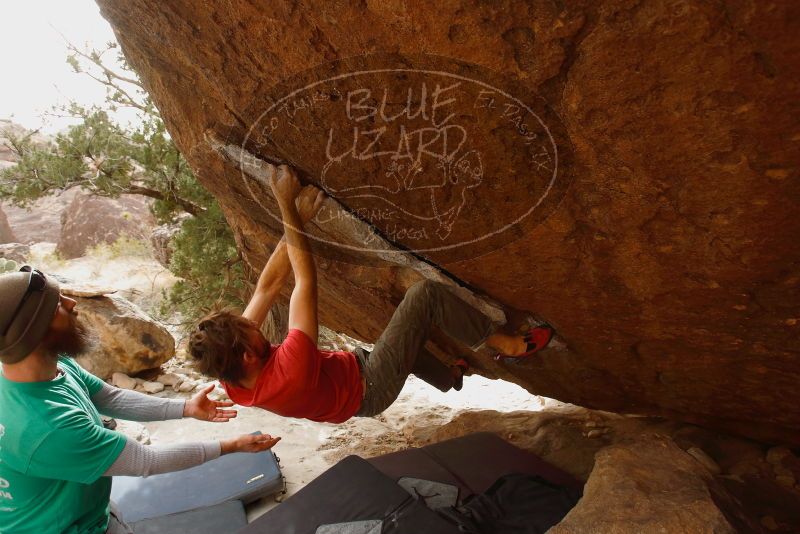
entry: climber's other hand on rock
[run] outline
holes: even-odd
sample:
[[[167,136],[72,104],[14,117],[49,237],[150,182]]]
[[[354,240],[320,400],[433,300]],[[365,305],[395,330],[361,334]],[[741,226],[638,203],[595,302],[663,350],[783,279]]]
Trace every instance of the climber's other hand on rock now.
[[[296,201],[299,214],[304,224],[312,220],[320,209],[325,198],[325,192],[313,185],[308,185],[303,187]]]
[[[301,190],[301,185],[294,170],[286,165],[281,165],[277,168],[277,172],[271,174],[270,179],[270,185],[279,204],[284,205],[289,205],[294,202]]]

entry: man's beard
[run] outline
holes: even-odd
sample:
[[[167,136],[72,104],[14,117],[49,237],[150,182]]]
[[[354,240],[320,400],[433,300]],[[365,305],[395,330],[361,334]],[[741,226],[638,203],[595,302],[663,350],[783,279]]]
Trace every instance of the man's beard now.
[[[60,356],[67,356],[73,358],[86,353],[93,349],[95,344],[95,339],[83,322],[78,319],[77,314],[69,313],[69,326],[66,331],[51,332],[49,339],[45,341],[44,347],[55,360]]]

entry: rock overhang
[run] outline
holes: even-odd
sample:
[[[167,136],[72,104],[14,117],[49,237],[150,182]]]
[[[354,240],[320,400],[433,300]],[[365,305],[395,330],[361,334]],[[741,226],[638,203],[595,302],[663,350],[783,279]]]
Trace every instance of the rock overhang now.
[[[325,186],[324,158],[303,155],[325,152],[332,128],[353,133],[344,108],[305,122],[312,136],[281,129],[280,146],[246,144],[248,132],[264,110],[252,111],[258,98],[275,98],[275,89],[309,75],[314,83],[342,74],[329,66],[365,51],[394,56],[413,66],[420,52],[454,59],[445,73],[455,75],[487,71],[521,101],[541,100],[569,158],[562,196],[543,218],[494,249],[473,254],[422,252],[424,262],[470,289],[518,312],[534,313],[554,324],[570,347],[521,366],[499,366],[482,358],[472,358],[477,372],[514,381],[537,393],[594,408],[667,416],[770,441],[800,444],[800,418],[795,385],[800,377],[800,349],[796,327],[800,315],[799,222],[793,216],[800,193],[796,133],[800,62],[790,27],[797,7],[788,2],[765,2],[750,7],[698,5],[680,1],[633,4],[612,0],[568,5],[510,3],[502,9],[463,2],[433,10],[404,8],[403,2],[307,6],[287,2],[245,3],[229,10],[138,0],[121,6],[99,1],[129,60],[143,78],[176,141],[205,186],[219,199],[249,265],[260,269],[281,231],[269,192],[249,189],[240,172],[206,143],[208,129],[264,159],[293,163],[312,182]],[[321,318],[327,325],[369,342],[377,337],[408,286],[428,274],[363,253],[347,253],[339,246],[316,246],[321,276]],[[514,214],[520,191],[542,189],[523,173],[509,172],[523,187],[508,182],[471,214],[477,216],[449,228],[452,238],[479,234],[485,220]],[[403,250],[413,248],[414,235],[393,232],[381,215],[386,200],[345,199],[339,171],[332,173],[336,198]],[[452,158],[442,176],[459,175],[453,186],[485,179],[487,169],[514,163],[513,153],[481,147],[480,157]],[[377,85],[367,100],[357,101],[353,120],[379,113],[383,95]],[[358,175],[385,189],[388,166],[369,167],[364,159]],[[461,194],[474,195],[477,187],[445,187],[439,191],[446,207]],[[434,220],[428,239],[448,231],[448,220],[422,210],[413,214]],[[440,357],[464,350],[435,335]],[[354,153],[337,133],[338,155]],[[418,191],[402,207],[423,208]],[[389,98],[403,109],[402,91]],[[421,83],[413,83],[415,101],[420,101]],[[394,169],[405,180],[412,168]],[[463,116],[478,117],[474,104]],[[311,233],[326,235],[318,224]]]

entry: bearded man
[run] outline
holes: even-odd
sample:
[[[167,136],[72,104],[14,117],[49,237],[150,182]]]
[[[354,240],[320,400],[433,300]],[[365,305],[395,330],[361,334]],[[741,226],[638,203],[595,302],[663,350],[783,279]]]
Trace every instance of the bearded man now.
[[[231,452],[258,452],[271,448],[280,439],[265,435],[246,435],[231,439],[160,446],[145,446],[121,434],[103,427],[100,414],[134,421],[152,421],[189,417],[212,422],[225,422],[237,415],[230,402],[216,402],[207,397],[213,385],[188,400],[160,399],[110,386],[81,368],[73,358],[87,350],[87,332],[80,320],[75,300],[62,295],[57,280],[27,266],[19,272],[0,276],[0,451],[0,532],[89,534],[132,532],[110,509],[111,475],[144,476],[189,468]]]

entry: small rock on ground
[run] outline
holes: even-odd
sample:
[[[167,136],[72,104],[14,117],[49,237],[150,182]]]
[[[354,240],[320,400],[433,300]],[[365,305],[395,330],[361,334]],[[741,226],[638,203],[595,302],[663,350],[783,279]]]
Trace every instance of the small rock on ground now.
[[[189,392],[194,391],[197,386],[198,385],[194,382],[190,380],[184,380],[178,387],[178,391],[183,392]]]
[[[136,379],[132,378],[127,375],[123,373],[116,372],[112,374],[112,378],[111,383],[116,387],[123,389],[132,390],[138,385]]]
[[[168,373],[161,375],[157,378],[157,382],[158,382],[166,386],[174,386],[182,380],[182,377],[174,373]]]
[[[164,390],[165,386],[163,383],[157,382],[144,382],[142,386],[145,392],[152,394],[154,393],[158,393]]]

